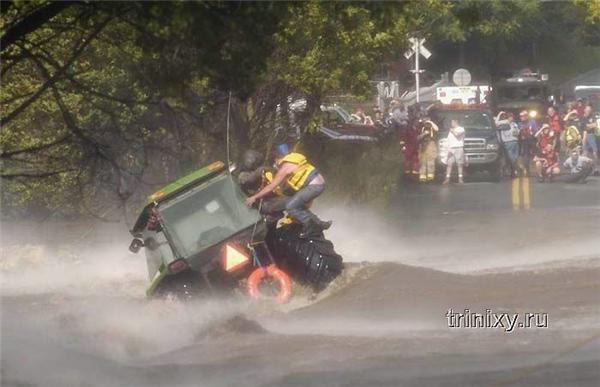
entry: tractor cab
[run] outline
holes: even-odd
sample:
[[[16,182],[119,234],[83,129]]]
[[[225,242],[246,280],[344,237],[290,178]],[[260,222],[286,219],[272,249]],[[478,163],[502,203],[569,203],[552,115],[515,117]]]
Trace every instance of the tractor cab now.
[[[147,293],[152,294],[163,280],[169,275],[177,274],[191,269],[199,273],[208,273],[217,265],[222,265],[226,272],[232,262],[227,262],[227,249],[224,245],[231,241],[239,251],[250,241],[251,228],[262,220],[257,210],[247,207],[244,202],[245,197],[239,186],[227,172],[224,162],[216,162],[178,180],[149,196],[131,232],[134,238],[129,250],[137,252],[141,247],[145,248],[147,263],[151,284]],[[241,263],[239,255],[235,263]]]

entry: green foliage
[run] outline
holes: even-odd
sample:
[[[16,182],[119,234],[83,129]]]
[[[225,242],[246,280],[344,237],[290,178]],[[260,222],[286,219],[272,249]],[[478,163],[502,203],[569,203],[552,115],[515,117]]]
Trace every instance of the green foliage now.
[[[372,92],[368,81],[379,63],[401,58],[409,35],[419,35],[431,42],[462,41],[478,47],[491,64],[509,43],[535,38],[541,42],[575,38],[592,44],[598,37],[598,1],[543,3],[530,0],[506,1],[455,1],[433,0],[393,2],[234,2],[212,1],[118,2],[53,2],[40,0],[3,2],[0,23],[2,67],[0,157],[2,164],[2,199],[6,213],[28,211],[67,214],[87,213],[102,214],[107,206],[122,206],[131,193],[138,197],[197,166],[225,157],[226,117],[229,111],[233,157],[250,145],[266,151],[272,141],[274,128],[288,125],[288,98],[306,98],[308,110],[299,120],[303,132],[314,132],[319,125],[318,106],[327,95],[349,93],[364,99]],[[323,161],[325,168],[337,177],[332,180],[354,199],[372,199],[374,193],[391,190],[399,160],[393,144],[380,153],[375,146],[348,150],[329,144],[335,157]],[[353,165],[368,184],[355,185],[352,176],[334,173],[337,163]],[[376,172],[369,169],[371,164],[380,165]],[[228,110],[228,93],[234,97]]]
[[[312,139],[307,139],[302,145],[302,149],[326,176],[328,187],[328,193],[340,201],[375,204],[379,206],[385,206],[390,195],[397,190],[399,181],[402,174],[402,157],[397,141],[388,141],[384,143],[372,144],[351,144],[335,142],[325,142]]]
[[[519,37],[519,33],[530,26],[535,23],[540,11],[540,3],[535,0],[519,0],[513,1],[491,0],[485,2],[474,0],[468,0],[464,1],[456,2],[453,11],[460,23],[460,26],[463,32],[463,40],[474,34],[478,34],[483,36],[510,39],[514,39]]]
[[[586,20],[591,24],[595,24],[600,22],[600,0],[573,0],[575,4],[585,10],[586,14]]]

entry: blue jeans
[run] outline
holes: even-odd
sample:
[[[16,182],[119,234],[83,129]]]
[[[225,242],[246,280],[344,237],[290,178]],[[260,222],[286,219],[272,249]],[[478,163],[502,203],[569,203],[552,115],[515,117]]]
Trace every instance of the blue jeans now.
[[[285,208],[288,214],[293,218],[304,225],[306,225],[314,215],[307,207],[310,202],[321,194],[325,188],[325,184],[313,185],[309,185],[301,189],[291,196],[287,202]]]
[[[586,137],[586,141],[583,145],[584,152],[588,153],[589,154],[597,155],[598,151],[598,148],[596,140],[596,136],[592,133],[588,133]]]
[[[509,141],[504,143],[505,151],[506,149],[506,154],[512,166],[515,166],[519,153],[519,145],[518,141]]]

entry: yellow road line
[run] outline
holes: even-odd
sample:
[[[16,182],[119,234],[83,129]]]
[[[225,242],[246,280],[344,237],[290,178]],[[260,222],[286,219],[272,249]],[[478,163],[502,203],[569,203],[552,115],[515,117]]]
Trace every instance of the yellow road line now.
[[[515,210],[519,210],[520,208],[520,189],[519,178],[514,178],[512,181],[512,201],[513,209]]]
[[[524,209],[528,210],[529,208],[530,210],[530,183],[529,179],[527,176],[523,177],[522,176],[523,185],[522,183],[523,189],[523,195]]]

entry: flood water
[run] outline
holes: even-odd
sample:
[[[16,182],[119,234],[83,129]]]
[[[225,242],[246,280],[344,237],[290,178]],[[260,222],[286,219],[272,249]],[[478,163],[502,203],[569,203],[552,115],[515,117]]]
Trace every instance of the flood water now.
[[[434,187],[420,192],[402,191],[386,210],[336,206],[324,199],[316,209],[322,217],[334,219],[334,226],[327,234],[347,263],[344,273],[316,298],[300,287],[288,306],[249,302],[245,297],[223,299],[209,298],[190,302],[146,298],[147,272],[143,254],[129,254],[127,227],[121,224],[3,222],[2,227],[2,316],[2,386],[324,386],[367,385],[371,386],[566,385],[596,385],[600,379],[600,264],[598,241],[600,206],[600,181],[591,180],[582,192],[556,185],[547,192],[534,192],[533,208],[526,212],[511,209],[508,184],[473,183],[460,187]],[[449,328],[446,314],[449,308],[482,312],[547,313],[547,327],[514,329],[512,333],[500,328]],[[579,198],[573,202],[560,201],[566,192]]]

